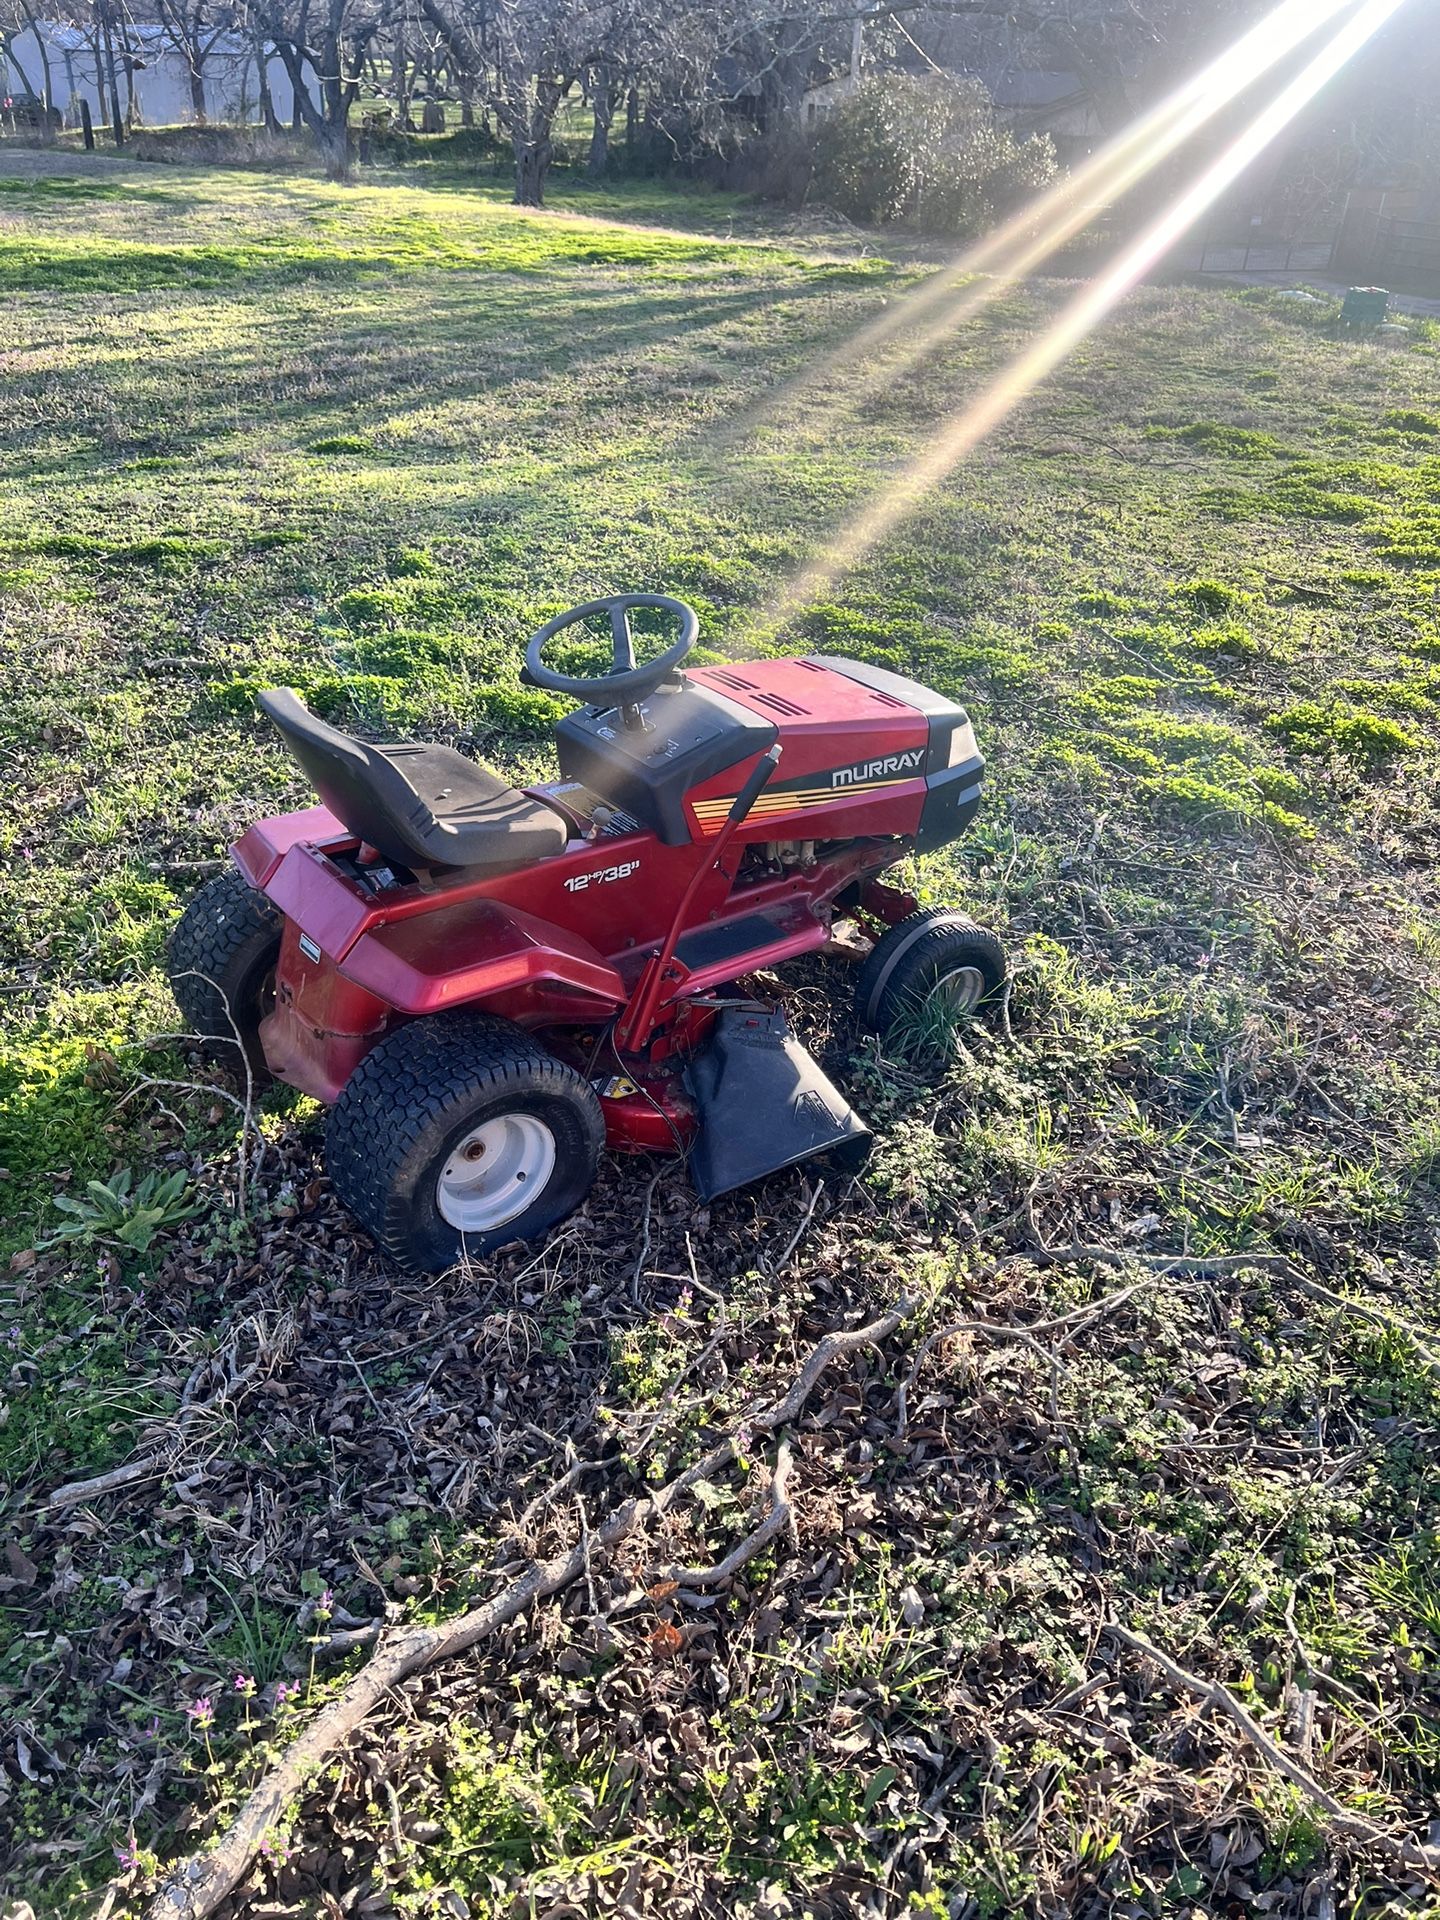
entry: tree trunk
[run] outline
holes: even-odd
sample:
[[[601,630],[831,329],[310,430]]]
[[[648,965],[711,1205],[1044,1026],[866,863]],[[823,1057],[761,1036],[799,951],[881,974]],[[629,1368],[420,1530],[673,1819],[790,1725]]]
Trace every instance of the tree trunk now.
[[[529,138],[517,132],[512,138],[515,155],[515,183],[514,204],[538,208],[543,206],[544,183],[551,156],[551,144],[548,133],[539,139]]]
[[[597,179],[604,177],[608,164],[610,134],[615,112],[614,89],[608,72],[601,68],[595,75],[593,97],[593,122],[591,139],[586,164],[586,178]]]
[[[348,124],[326,120],[314,129],[315,138],[327,179],[337,183],[346,183],[352,178],[352,160]]]
[[[105,75],[110,103],[110,122],[114,144],[118,147],[124,147],[124,126],[121,113],[118,80],[109,13],[107,8],[101,15]]]
[[[509,74],[503,122],[510,134],[515,157],[515,205],[543,207],[544,183],[553,155],[552,133],[555,117],[568,92],[573,76],[552,73],[534,78],[513,71]]]
[[[404,34],[397,31],[390,55],[392,90],[396,105],[396,117],[399,129],[407,134],[415,131],[411,105],[412,75]]]
[[[348,183],[353,174],[348,121],[352,93],[341,80],[341,50],[337,37],[328,37],[313,54],[291,40],[276,41],[276,49],[284,65],[293,89],[295,131],[307,127],[315,141],[327,178],[338,183]],[[313,70],[320,75],[321,102],[318,106],[303,77],[307,57]]]
[[[0,44],[0,56],[9,61],[19,78],[21,90],[34,95],[35,89],[18,55],[14,52],[12,44],[7,41]],[[0,85],[6,84],[3,79],[3,66],[0,66]]]
[[[358,89],[358,82],[346,78],[347,72],[360,73],[365,55],[365,42],[361,41],[352,49],[352,57],[347,67],[344,46],[339,29],[342,11],[337,0],[331,0],[331,25],[322,36],[319,48],[320,97],[322,112],[311,124],[320,152],[327,178],[336,183],[348,183],[352,177],[352,155],[349,134],[349,111]]]
[[[273,136],[278,136],[282,131],[276,114],[268,78],[268,58],[264,42],[259,42],[256,49],[258,100],[264,131]]]
[[[195,123],[201,127],[207,124],[205,83],[198,48],[192,48],[189,57],[189,72],[188,77],[192,111]]]
[[[22,0],[22,12],[35,38],[41,66],[43,81],[41,139],[48,146],[54,142],[57,116],[55,112],[53,93],[53,79],[46,40],[40,24],[26,0]]]
[[[638,90],[632,85],[627,91],[625,107],[626,166],[634,171],[636,156],[636,139],[639,120]]]

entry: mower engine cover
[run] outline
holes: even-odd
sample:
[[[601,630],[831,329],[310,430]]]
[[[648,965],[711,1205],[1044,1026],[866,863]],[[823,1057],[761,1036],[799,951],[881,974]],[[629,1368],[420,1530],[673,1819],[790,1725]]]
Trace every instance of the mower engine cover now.
[[[744,839],[837,838],[856,832],[907,832],[922,852],[960,837],[978,808],[983,767],[967,712],[958,704],[895,672],[836,656],[810,656],[698,669],[678,689],[662,689],[642,708],[645,730],[626,727],[617,707],[580,709],[558,723],[557,746],[561,775],[616,807],[667,845],[682,845],[717,830],[753,762],[779,739],[784,754],[780,776],[767,785],[745,822]],[[903,797],[921,802],[913,819],[874,814],[876,805]]]

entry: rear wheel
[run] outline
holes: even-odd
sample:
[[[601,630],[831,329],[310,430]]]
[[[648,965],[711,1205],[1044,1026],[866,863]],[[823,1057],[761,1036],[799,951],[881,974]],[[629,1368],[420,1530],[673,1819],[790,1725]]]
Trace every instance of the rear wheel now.
[[[253,1087],[270,1083],[259,1035],[260,1023],[274,1005],[275,978],[284,918],[270,900],[251,886],[239,871],[231,868],[208,883],[190,902],[171,934],[166,965],[173,994],[192,1030],[213,1044],[222,1057],[234,1062],[237,1049],[243,1049]]]
[[[593,1180],[605,1129],[599,1101],[584,1077],[511,1023],[484,1014],[458,1013],[416,1020],[387,1034],[363,1060],[332,1110],[327,1128],[326,1165],[341,1199],[393,1260],[412,1271],[442,1272],[463,1257],[540,1235],[570,1213],[584,1198]]]
[[[857,987],[857,1013],[863,1025],[884,1034],[932,1015],[953,1019],[970,1014],[1003,983],[1006,972],[1005,950],[996,936],[965,917],[944,909],[930,908],[913,913],[887,931],[864,962]]]

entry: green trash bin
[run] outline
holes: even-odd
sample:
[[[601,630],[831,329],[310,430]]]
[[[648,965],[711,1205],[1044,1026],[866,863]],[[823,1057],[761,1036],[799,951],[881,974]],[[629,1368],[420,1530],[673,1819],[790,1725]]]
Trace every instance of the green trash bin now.
[[[1343,324],[1365,327],[1378,327],[1387,319],[1389,295],[1388,290],[1375,287],[1351,287],[1345,295],[1340,318]]]

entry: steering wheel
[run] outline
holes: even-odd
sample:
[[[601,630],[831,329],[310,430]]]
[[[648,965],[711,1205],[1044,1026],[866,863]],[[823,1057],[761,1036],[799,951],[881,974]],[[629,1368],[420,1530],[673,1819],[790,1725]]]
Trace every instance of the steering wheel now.
[[[534,686],[595,704],[609,698],[625,707],[627,723],[643,697],[677,669],[695,646],[698,635],[698,616],[688,604],[676,598],[654,593],[632,593],[592,600],[554,617],[528,640],[523,680]],[[543,649],[555,635],[602,612],[609,615],[613,640],[613,668],[609,673],[581,677],[564,675],[543,663]],[[669,648],[653,660],[637,667],[629,615],[636,608],[653,608],[677,617],[680,636]]]

